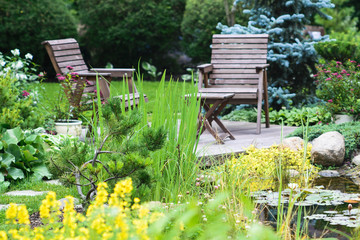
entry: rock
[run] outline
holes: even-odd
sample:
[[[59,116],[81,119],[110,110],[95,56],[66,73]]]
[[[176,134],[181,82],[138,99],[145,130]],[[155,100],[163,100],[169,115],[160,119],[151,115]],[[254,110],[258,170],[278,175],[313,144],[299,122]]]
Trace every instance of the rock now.
[[[28,190],[25,190],[21,191],[13,191],[5,193],[4,195],[13,196],[36,196],[43,195],[49,192],[47,191],[36,191]]]
[[[356,165],[356,166],[360,165],[360,155],[355,156],[352,160],[352,164]]]
[[[345,142],[344,138],[340,133],[336,131],[331,131],[333,132],[328,132],[323,134],[317,138],[313,140],[312,144],[312,148],[311,152],[312,158],[315,164],[318,164],[326,167],[331,166],[340,166],[343,164],[345,155]]]
[[[297,170],[291,169],[289,171],[289,176],[293,178],[294,177],[298,176],[300,174]]]
[[[338,171],[334,170],[323,170],[318,173],[318,174],[323,177],[340,177],[340,173]]]
[[[59,210],[63,210],[65,206],[65,203],[69,201],[65,198],[64,198],[57,200],[61,203],[60,204]],[[75,209],[79,208],[83,208],[81,207],[83,206],[79,205],[79,199],[75,198],[74,199],[74,207]]]
[[[289,148],[294,151],[297,151],[303,148],[304,144],[304,140],[299,137],[291,137],[290,138],[286,138],[282,141],[281,146]]]

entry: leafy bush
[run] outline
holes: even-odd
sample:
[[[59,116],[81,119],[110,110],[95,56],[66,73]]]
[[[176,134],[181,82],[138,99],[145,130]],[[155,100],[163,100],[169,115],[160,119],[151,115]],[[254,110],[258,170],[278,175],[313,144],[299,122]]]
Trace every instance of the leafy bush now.
[[[44,62],[48,59],[45,49],[40,43],[45,40],[50,39],[56,39],[77,36],[75,19],[71,14],[64,0],[34,0],[29,2],[20,0],[5,0],[1,2],[0,15],[0,35],[2,36],[0,39],[0,52],[8,52],[12,49],[17,48],[24,52],[29,52],[33,54],[37,63],[46,68],[46,72],[53,71],[50,61],[49,60],[45,66]]]
[[[288,175],[288,169],[293,169],[300,172],[309,171],[313,174],[317,173],[317,168],[311,165],[311,153],[310,155],[311,148],[310,144],[307,148],[306,157],[304,161],[304,150],[294,151],[288,148],[284,148],[275,145],[269,148],[256,149],[253,145],[246,149],[245,153],[238,156],[234,156],[223,165],[217,168],[219,175],[230,175],[234,172],[243,175],[236,183],[232,183],[252,191],[272,189],[273,190],[277,189],[279,183],[278,176],[280,170],[284,176]],[[299,178],[291,179],[292,183],[296,182],[301,186],[306,186],[303,178],[304,174],[300,174]],[[283,178],[289,181],[289,176]]]
[[[322,107],[305,107],[300,109],[296,108],[288,109],[282,109],[278,111],[274,110],[269,112],[270,123],[275,124],[280,124],[284,123],[284,125],[289,126],[298,126],[305,125],[308,121],[309,125],[313,125],[321,123],[327,123],[331,122],[331,114]],[[236,110],[227,115],[223,116],[223,120],[239,121],[243,121],[256,122],[257,115],[257,111],[254,109],[242,109],[240,110]],[[264,117],[261,121],[265,121]]]
[[[344,62],[348,60],[349,59],[359,60],[360,56],[360,53],[359,48],[357,43],[353,43],[344,41],[328,41],[326,42],[319,42],[315,44],[314,45],[315,48],[318,54],[323,58],[328,61],[334,60]]]
[[[359,79],[360,75],[360,65],[356,61],[348,60],[343,63],[338,61],[337,62],[333,61],[325,64],[321,64],[317,66],[318,73],[315,75],[317,80],[316,82],[317,86],[316,93],[318,97],[326,102],[327,109],[333,114],[337,114],[341,113],[351,115],[357,117],[360,112],[360,83]]]
[[[305,138],[304,134],[305,130],[306,130],[307,136],[308,140],[311,141],[324,133],[332,131],[337,131],[343,135],[345,139],[345,158],[347,159],[351,158],[352,154],[360,145],[360,122],[352,122],[348,123],[336,124],[310,126],[306,129],[300,127],[286,137],[299,136],[297,137]]]
[[[9,129],[0,134],[0,184],[10,185],[10,182],[28,177],[32,177],[36,179],[42,179],[42,177],[51,177],[51,175],[48,171],[45,165],[45,154],[43,146],[43,140],[39,134],[28,132],[24,132],[18,127],[13,129]]]
[[[167,54],[172,50],[177,50],[176,46],[179,42],[180,28],[180,24],[185,5],[185,0],[150,0],[146,1],[138,0],[126,0],[122,1],[106,0],[78,0],[79,10],[79,14],[80,20],[84,26],[81,42],[85,44],[92,56],[91,65],[96,66],[104,66],[109,62],[118,67],[130,67],[138,65],[139,58],[152,64],[152,65],[159,66],[172,70],[174,60]]]
[[[21,92],[19,88],[15,86],[20,84],[18,84],[18,80],[10,77],[10,73],[3,77],[0,76],[0,124],[12,128],[19,126],[23,128],[35,128],[40,126],[43,122],[43,115],[38,112],[39,110],[34,103],[33,98],[36,97],[36,92],[32,91],[28,92],[25,89]]]

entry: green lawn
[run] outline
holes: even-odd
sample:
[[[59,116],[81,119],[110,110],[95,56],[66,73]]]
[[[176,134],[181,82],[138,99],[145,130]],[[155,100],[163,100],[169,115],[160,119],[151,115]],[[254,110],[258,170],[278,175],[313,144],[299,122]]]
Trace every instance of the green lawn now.
[[[53,103],[57,101],[60,88],[59,83],[41,83],[42,88],[40,92],[43,97],[40,104],[44,104],[46,106],[51,106],[51,102]],[[147,104],[148,112],[151,113],[153,109],[156,96],[156,92],[159,86],[160,82],[150,81],[143,81],[142,85],[137,83],[136,86],[139,92],[142,92],[147,95],[149,101]],[[122,86],[122,81],[112,81],[110,87],[111,95],[113,96],[120,95]],[[166,86],[170,90],[174,92],[174,94],[181,94],[183,85],[182,82],[178,82],[178,84],[175,82],[171,82],[171,86],[169,86],[169,82],[166,82]],[[187,82],[185,86],[190,86],[191,83]]]

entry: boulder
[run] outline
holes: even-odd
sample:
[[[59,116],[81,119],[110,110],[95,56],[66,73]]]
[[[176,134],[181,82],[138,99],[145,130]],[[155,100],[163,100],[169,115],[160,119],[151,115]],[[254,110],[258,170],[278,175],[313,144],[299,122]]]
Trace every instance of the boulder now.
[[[340,173],[338,171],[334,170],[323,170],[318,173],[318,174],[323,177],[340,177]]]
[[[312,145],[311,155],[313,160],[315,164],[318,164],[326,167],[331,166],[340,166],[343,164],[345,155],[345,141],[344,137],[340,133],[336,131],[331,131],[333,132],[328,132],[323,134],[317,138],[313,140]]]
[[[356,165],[356,166],[360,165],[360,155],[355,156],[352,160],[352,164]]]
[[[280,146],[289,148],[294,151],[297,151],[303,148],[304,146],[304,140],[299,137],[289,137],[291,138],[285,138],[282,142]]]

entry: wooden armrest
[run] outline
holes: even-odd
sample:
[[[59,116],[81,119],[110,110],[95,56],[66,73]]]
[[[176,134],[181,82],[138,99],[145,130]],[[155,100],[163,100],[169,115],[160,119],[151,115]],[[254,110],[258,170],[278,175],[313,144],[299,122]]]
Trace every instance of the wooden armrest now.
[[[109,73],[80,73],[82,72],[75,74],[80,77],[95,77],[99,75],[99,76],[108,77],[112,75]]]
[[[259,72],[261,70],[265,69],[271,65],[267,64],[263,64],[265,65],[260,65],[256,66],[256,71]]]
[[[116,68],[112,69],[102,68],[93,68],[89,70],[93,72],[104,73],[108,73],[112,76],[110,77],[122,77],[126,76],[128,77],[132,77],[133,73],[135,70],[136,69]]]
[[[212,64],[201,64],[203,65],[199,65],[198,68],[201,72],[206,73],[210,72],[211,70],[212,72],[213,66]]]

